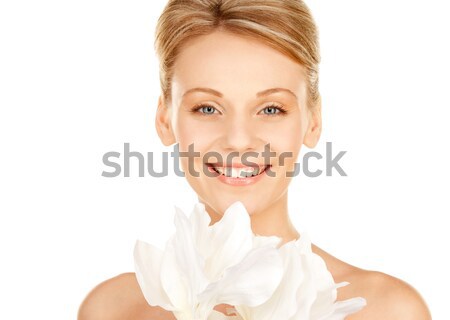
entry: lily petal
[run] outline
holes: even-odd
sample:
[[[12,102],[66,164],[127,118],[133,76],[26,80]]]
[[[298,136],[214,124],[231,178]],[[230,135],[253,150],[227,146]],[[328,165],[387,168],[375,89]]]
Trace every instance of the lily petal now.
[[[210,249],[206,252],[202,252],[202,255],[206,257],[205,271],[208,278],[212,282],[219,280],[224,270],[240,262],[252,248],[252,240],[254,236],[251,229],[249,215],[241,201],[237,201],[228,207],[220,221],[219,221],[209,228],[208,241]]]
[[[134,257],[136,278],[146,300],[151,306],[160,306],[167,310],[172,310],[172,305],[162,286],[160,276],[163,252],[157,248],[144,242],[138,240],[135,245],[134,252]]]
[[[253,237],[253,248],[268,246],[274,247],[278,247],[278,246],[281,242],[282,239],[280,237],[274,236],[258,236],[258,235]]]
[[[163,256],[161,267],[161,272],[160,277],[163,288],[169,298],[172,305],[172,311],[177,312],[186,312],[193,313],[188,309],[192,308],[192,304],[190,304],[189,287],[188,279],[185,277],[177,264],[176,256],[172,238],[167,244]]]
[[[225,271],[223,278],[216,282],[209,285],[207,289],[199,296],[199,301],[212,301],[216,304],[223,303],[233,305],[244,305],[255,306],[264,303],[273,293],[276,288],[279,284],[283,274],[282,261],[277,249],[272,247],[262,247],[251,250],[245,258],[241,262]]]
[[[347,316],[357,312],[361,310],[367,303],[365,299],[360,297],[356,297],[343,301],[339,301],[334,304],[335,308],[334,312],[330,315],[322,317],[317,320],[344,320]]]
[[[289,319],[297,310],[296,292],[303,279],[303,274],[297,270],[301,270],[301,264],[300,257],[296,252],[296,248],[294,242],[288,242],[279,249],[283,262],[283,269],[284,267],[283,277],[279,285],[269,300],[262,304],[253,308],[248,306],[242,305],[236,306],[236,311],[246,319],[268,320],[273,319]]]
[[[209,253],[214,250],[211,245],[209,238],[210,231],[209,230],[209,226],[211,222],[211,219],[209,215],[206,211],[204,203],[196,203],[192,212],[191,213],[189,218],[192,229],[193,238],[199,252],[203,257],[207,257]]]
[[[189,221],[182,211],[178,208],[176,208],[175,222],[176,232],[173,245],[177,264],[184,277],[188,280],[189,296],[189,302],[191,305],[194,301],[194,297],[205,289],[208,283],[208,281],[203,272],[205,263],[203,258],[196,249],[192,235],[192,228]]]

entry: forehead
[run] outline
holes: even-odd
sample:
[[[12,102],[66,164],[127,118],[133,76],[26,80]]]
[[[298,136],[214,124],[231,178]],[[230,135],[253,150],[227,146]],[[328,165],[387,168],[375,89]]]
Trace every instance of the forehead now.
[[[249,92],[256,92],[274,87],[280,87],[288,89],[299,94],[304,93],[306,80],[304,67],[280,52],[270,47],[262,42],[250,37],[238,35],[223,31],[216,31],[210,34],[194,38],[185,43],[181,49],[174,66],[173,81],[173,94],[181,93],[193,87],[209,87],[224,92],[225,95]]]

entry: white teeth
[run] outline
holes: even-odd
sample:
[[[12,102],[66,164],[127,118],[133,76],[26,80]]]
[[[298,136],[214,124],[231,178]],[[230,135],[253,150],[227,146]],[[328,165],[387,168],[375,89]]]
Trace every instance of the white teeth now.
[[[258,167],[254,168],[246,167],[242,168],[226,167],[213,167],[217,172],[228,177],[239,178],[244,178],[248,177],[255,176],[261,173],[262,169]]]
[[[241,171],[243,170],[236,168],[232,168],[232,172],[231,176],[234,178],[242,177],[241,176]]]

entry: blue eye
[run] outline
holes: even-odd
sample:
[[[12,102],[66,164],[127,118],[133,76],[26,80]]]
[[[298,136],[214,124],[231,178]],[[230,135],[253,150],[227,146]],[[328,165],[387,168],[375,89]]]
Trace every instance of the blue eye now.
[[[210,106],[205,106],[200,109],[200,111],[201,109],[203,113],[210,114],[214,113],[215,109],[214,107]]]
[[[269,105],[271,106],[268,106],[263,109],[263,113],[266,115],[270,115],[268,116],[279,114],[281,113],[282,114],[286,113],[286,111],[283,107],[274,105]]]
[[[192,112],[198,112],[202,113],[206,115],[214,114],[217,109],[212,106],[208,105],[201,105],[194,107],[192,110]]]
[[[275,113],[279,112],[279,110],[273,107],[267,107],[264,109],[264,113],[267,114],[277,114]]]

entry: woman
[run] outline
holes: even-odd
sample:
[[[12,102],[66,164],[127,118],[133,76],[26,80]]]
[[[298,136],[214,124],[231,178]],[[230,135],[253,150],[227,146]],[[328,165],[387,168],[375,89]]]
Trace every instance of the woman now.
[[[189,183],[206,209],[213,223],[217,222],[228,207],[237,200],[242,202],[250,215],[252,230],[259,235],[275,235],[287,242],[301,237],[290,221],[288,210],[288,187],[301,146],[312,148],[317,144],[321,133],[321,102],[318,90],[318,65],[320,60],[316,27],[307,7],[300,0],[173,0],[168,3],[158,22],[156,46],[160,62],[161,93],[156,114],[156,129],[164,145],[179,144],[180,152],[196,152],[195,157],[181,157],[181,163]],[[367,299],[367,306],[347,319],[431,319],[428,309],[419,294],[405,282],[382,273],[364,270],[343,262],[314,245],[312,250],[323,259],[336,282],[347,281],[351,284],[338,290],[338,301],[358,296]],[[80,308],[79,319],[175,319],[171,313],[160,308],[149,306],[143,296],[134,273],[126,273],[101,283],[87,297]],[[254,176],[242,178],[249,169]],[[215,309],[224,312],[226,305],[220,305]]]

